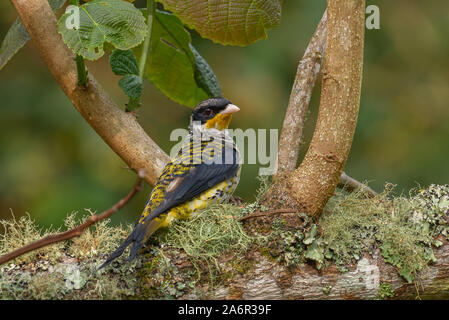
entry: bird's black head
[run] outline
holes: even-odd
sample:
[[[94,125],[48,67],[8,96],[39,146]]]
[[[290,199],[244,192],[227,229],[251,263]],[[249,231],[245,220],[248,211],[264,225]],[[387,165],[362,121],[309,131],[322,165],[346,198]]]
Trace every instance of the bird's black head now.
[[[221,130],[223,130],[227,128],[229,124],[232,117],[232,114],[240,110],[237,106],[233,105],[229,100],[220,97],[216,97],[205,100],[199,103],[193,110],[191,118],[191,122],[197,122],[205,126],[206,129],[215,128]]]

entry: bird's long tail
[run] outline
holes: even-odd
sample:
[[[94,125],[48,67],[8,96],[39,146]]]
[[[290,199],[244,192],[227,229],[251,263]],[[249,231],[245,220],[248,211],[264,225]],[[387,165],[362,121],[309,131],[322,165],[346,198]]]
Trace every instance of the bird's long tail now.
[[[144,244],[149,237],[161,226],[161,219],[157,218],[152,220],[145,223],[138,223],[134,229],[131,233],[125,240],[107,259],[99,268],[100,269],[105,267],[111,263],[115,259],[122,255],[125,249],[131,244],[130,253],[128,258],[128,262],[134,259],[140,249]]]

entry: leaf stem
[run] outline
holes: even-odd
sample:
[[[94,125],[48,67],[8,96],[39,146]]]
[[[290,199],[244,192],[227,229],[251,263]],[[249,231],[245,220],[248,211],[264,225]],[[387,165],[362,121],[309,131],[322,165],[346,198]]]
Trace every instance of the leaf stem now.
[[[147,32],[142,48],[142,52],[140,57],[139,66],[139,76],[142,80],[142,86],[143,86],[148,57],[151,50],[151,35],[153,23],[153,19],[155,12],[156,4],[155,6],[154,0],[147,0]],[[127,112],[131,112],[138,108],[140,104],[140,97],[138,98],[130,98],[126,110]]]
[[[147,34],[145,38],[142,52],[139,63],[139,75],[143,81],[144,78],[149,53],[151,49],[151,36],[153,21],[153,19],[155,12],[156,5],[154,4],[154,0],[147,0],[147,26],[148,24]]]
[[[87,85],[88,78],[87,75],[88,73],[86,69],[84,59],[81,55],[77,55],[75,59],[78,73],[78,86],[86,87]]]
[[[126,112],[132,112],[136,110],[139,107],[140,103],[140,98],[131,98],[130,96],[129,101],[126,105]]]

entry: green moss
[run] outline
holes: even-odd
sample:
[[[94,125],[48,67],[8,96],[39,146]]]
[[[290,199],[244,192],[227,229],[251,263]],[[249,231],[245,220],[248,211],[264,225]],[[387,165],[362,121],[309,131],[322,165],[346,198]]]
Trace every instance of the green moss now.
[[[13,213],[12,215],[12,219],[8,220],[0,220],[0,224],[4,230],[4,234],[0,234],[0,256],[22,247],[27,244],[40,239],[45,236],[56,230],[49,229],[45,230],[39,229],[28,213],[17,221]],[[39,249],[21,256],[15,259],[16,264],[22,264],[29,263],[37,259],[41,258],[46,261],[54,262],[61,259],[61,252],[64,247],[64,243],[57,243],[40,249]]]
[[[244,274],[249,270],[250,270],[253,265],[253,261],[252,260],[247,258],[248,257],[240,256],[242,257],[237,257],[234,259],[230,261],[230,264],[234,270],[238,273],[243,275]]]
[[[324,287],[323,288],[323,293],[327,295],[329,294],[332,288],[333,287],[329,285]]]
[[[172,264],[172,258],[181,254],[180,252],[172,248],[162,249],[154,246],[150,251],[144,255],[144,259],[149,259],[143,263],[143,267],[139,270],[136,276],[138,280],[137,285],[137,296],[142,299],[175,299],[180,297],[186,293],[190,292],[196,282],[194,278],[195,274],[192,270],[186,269],[180,272],[176,265]]]
[[[9,270],[2,269],[2,273],[0,276],[0,299],[6,299],[96,299],[123,299],[134,294],[135,280],[133,267],[129,268],[128,272],[116,273],[107,273],[95,270],[98,266],[92,266],[89,260],[82,263],[63,263],[54,265],[47,271],[38,270],[34,271],[27,266],[18,266]]]
[[[375,244],[379,245],[382,255],[386,261],[398,268],[399,272],[408,282],[412,282],[420,270],[430,262],[435,261],[432,245],[437,244],[434,239],[439,233],[447,234],[448,224],[444,217],[447,216],[449,205],[449,186],[437,186],[433,185],[428,188],[420,191],[409,197],[390,197],[391,188],[372,199],[365,199],[358,193],[353,194],[339,193],[330,200],[318,222],[322,229],[321,237],[325,244],[324,251],[329,251],[329,255],[343,271],[348,263],[361,257],[362,252],[369,252]]]
[[[448,236],[449,194],[449,186],[440,186],[432,185],[425,189],[417,191],[413,191],[409,197],[402,196],[392,197],[391,193],[392,187],[388,184],[386,190],[374,198],[368,200],[360,193],[354,193],[350,194],[340,191],[330,200],[320,218],[316,221],[312,221],[303,215],[304,224],[296,230],[286,227],[284,220],[276,217],[271,224],[271,232],[259,250],[266,257],[277,260],[288,267],[293,268],[304,262],[309,261],[313,262],[318,270],[333,261],[342,273],[347,271],[347,266],[360,259],[364,252],[369,252],[378,246],[385,261],[397,267],[399,274],[410,283],[414,281],[417,275],[427,264],[435,261],[433,248],[441,245],[441,241],[436,241],[435,237],[441,234]]]
[[[139,260],[125,266],[114,266],[106,271],[97,269],[107,255],[130,231],[130,227],[108,227],[109,221],[105,220],[97,224],[78,238],[43,248],[17,258],[11,262],[0,267],[0,299],[122,299],[130,296],[134,293],[135,281],[135,271],[139,264]],[[30,242],[60,230],[39,230],[28,215],[17,220],[0,221],[7,232],[0,237],[0,252],[3,254]],[[69,228],[90,216],[87,216],[77,221],[75,212],[67,217],[65,223]]]
[[[242,216],[242,208],[229,204],[224,204],[210,207],[200,212],[190,220],[180,220],[175,222],[164,232],[158,233],[158,240],[166,247],[171,247],[185,252],[193,264],[204,263],[212,267],[218,268],[217,258],[228,252],[232,252],[238,255],[245,252],[256,238],[252,237],[246,233],[242,225],[237,219]]]
[[[150,245],[150,251],[130,263],[119,260],[113,262],[110,267],[97,271],[98,267],[109,253],[113,251],[131,230],[130,226],[111,227],[108,220],[99,222],[84,232],[82,236],[23,256],[0,268],[0,299],[114,299],[133,298],[137,291],[139,297],[171,299],[177,298],[191,291],[197,282],[204,278],[212,287],[222,279],[217,260],[221,256],[227,253],[242,255],[257,238],[248,235],[238,220],[243,214],[243,208],[226,204],[211,207],[199,213],[190,221],[179,221],[163,232],[159,232]],[[7,232],[0,239],[0,252],[5,253],[58,230],[39,230],[29,216],[17,220],[1,221]],[[191,265],[180,272],[171,260],[185,254]],[[65,224],[67,228],[72,228],[90,216],[79,219],[73,214],[66,218]],[[233,260],[236,272],[243,272],[248,269],[249,264],[239,259]]]
[[[69,254],[82,258],[88,258],[100,255],[107,255],[114,251],[124,238],[126,238],[132,230],[131,225],[125,226],[112,227],[109,225],[110,221],[108,218],[95,224],[91,227],[83,232],[82,236],[71,239],[70,244],[67,248]],[[84,222],[89,216],[78,219],[75,214],[71,214],[66,219],[64,223],[67,229],[72,229]],[[88,209],[89,214],[94,214]]]
[[[394,291],[389,283],[380,283],[378,291],[378,299],[384,300],[385,299],[389,298],[394,297]]]
[[[268,189],[268,180],[261,178],[259,191],[254,203],[243,206],[237,206],[229,204],[224,204],[212,206],[196,214],[192,219],[175,221],[169,228],[160,230],[153,237],[150,244],[151,250],[144,256],[148,261],[144,262],[144,266],[138,273],[138,289],[143,297],[168,299],[177,298],[191,291],[198,282],[206,281],[211,289],[236,273],[243,273],[251,267],[252,262],[243,258],[243,255],[250,246],[261,241],[263,237],[259,235],[249,235],[238,220],[242,215],[261,209],[259,202],[260,197]],[[178,258],[184,254],[191,265],[180,272],[171,262],[172,257]],[[220,270],[217,259],[229,253],[235,257],[229,263],[227,270]],[[202,296],[206,293],[196,292],[196,296]]]
[[[304,252],[305,246],[303,242],[305,232],[303,228],[297,229],[292,229],[287,227],[284,220],[276,217],[271,224],[271,232],[261,242],[259,250],[262,254],[271,260],[276,261],[287,266],[290,269],[294,268],[304,261]]]

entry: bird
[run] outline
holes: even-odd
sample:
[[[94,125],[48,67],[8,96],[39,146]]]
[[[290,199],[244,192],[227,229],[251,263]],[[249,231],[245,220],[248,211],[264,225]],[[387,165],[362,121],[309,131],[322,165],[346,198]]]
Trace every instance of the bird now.
[[[241,167],[241,157],[238,149],[227,129],[234,113],[240,111],[238,107],[225,98],[215,97],[204,100],[195,106],[190,117],[189,132],[185,138],[178,153],[167,163],[148,198],[142,213],[135,225],[133,230],[123,242],[106,260],[99,269],[104,268],[121,255],[127,247],[131,246],[128,261],[133,260],[141,248],[145,245],[152,234],[160,228],[169,227],[176,219],[188,219],[206,207],[229,200],[239,182]]]

